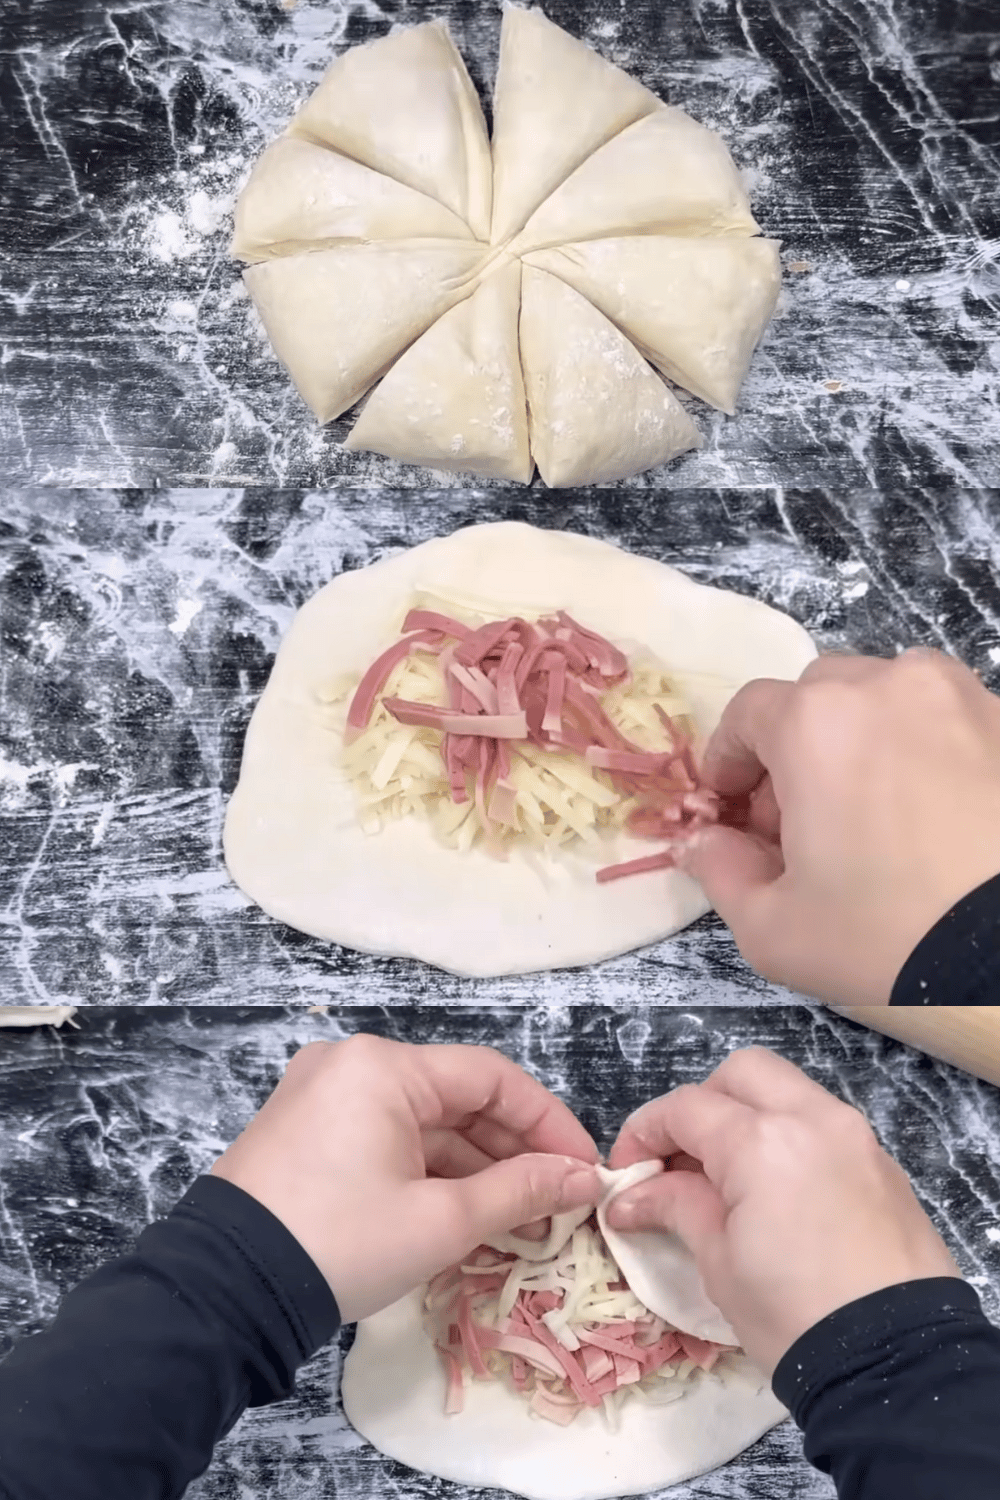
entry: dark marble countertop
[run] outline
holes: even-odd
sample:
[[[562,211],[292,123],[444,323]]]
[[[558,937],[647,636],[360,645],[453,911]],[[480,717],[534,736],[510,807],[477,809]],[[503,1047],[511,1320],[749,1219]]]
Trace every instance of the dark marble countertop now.
[[[246,725],[292,612],[333,575],[462,525],[510,516],[610,539],[793,613],[824,646],[887,653],[917,642],[951,649],[1000,688],[1000,500],[962,491],[885,495],[832,491],[681,491],[655,504],[644,492],[525,493],[427,490],[416,507],[408,491],[352,491],[339,495],[291,491],[3,492],[0,516],[0,1003],[291,1003],[357,999],[380,1004],[671,1002],[709,1004],[786,1000],[744,966],[722,924],[707,918],[676,939],[590,969],[498,981],[464,982],[416,963],[374,959],[304,937],[262,915],[229,881],[220,852],[226,799],[236,782]]]
[[[335,478],[420,488],[427,473],[340,451],[346,420],[320,432],[267,349],[227,251],[232,204],[250,163],[341,49],[401,25],[445,15],[485,98],[493,86],[500,5],[469,0],[212,0],[6,0],[0,24],[0,462],[8,478],[53,485],[254,484],[321,486]],[[784,243],[788,275],[780,311],[753,366],[736,420],[701,411],[708,447],[643,481],[654,488],[1000,483],[1000,54],[994,0],[945,0],[931,7],[902,0],[633,0],[546,0],[548,15],[724,135],[749,178],[761,225]]]
[[[704,1078],[735,1046],[767,1044],[869,1115],[884,1144],[910,1172],[920,1196],[993,1318],[1000,1313],[1000,1091],[825,1012],[802,1007],[695,1010],[595,1006],[589,1010],[528,1007],[505,1010],[342,1010],[328,1017],[285,1008],[246,1010],[94,1009],[79,1016],[80,1031],[0,1032],[0,1352],[50,1319],[63,1292],[105,1259],[125,1251],[144,1224],[166,1212],[260,1106],[292,1052],[308,1039],[337,1039],[360,1029],[422,1042],[489,1042],[523,1063],[575,1109],[602,1146],[608,1147],[626,1113],[667,1088]],[[192,1500],[318,1500],[322,1497],[417,1496],[430,1500],[471,1500],[472,1492],[422,1476],[380,1457],[347,1427],[336,1397],[341,1350],[322,1351],[303,1372],[295,1399],[246,1416],[220,1448],[210,1472],[188,1492]],[[806,1465],[795,1427],[786,1422],[748,1453],[709,1477],[669,1491],[672,1500],[829,1500],[833,1485]]]

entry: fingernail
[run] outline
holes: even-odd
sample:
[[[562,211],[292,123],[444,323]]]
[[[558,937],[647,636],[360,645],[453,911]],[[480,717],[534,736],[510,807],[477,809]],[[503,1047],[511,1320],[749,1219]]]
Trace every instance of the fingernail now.
[[[674,854],[676,866],[683,871],[687,870],[692,858],[700,849],[704,841],[703,833],[695,832],[690,835],[684,840],[676,844]]]
[[[624,1195],[614,1200],[608,1207],[607,1215],[610,1226],[619,1229],[626,1230],[635,1226],[642,1216],[643,1198],[639,1196]]]
[[[601,1192],[599,1181],[593,1167],[576,1164],[567,1173],[562,1182],[560,1193],[560,1206],[563,1210],[580,1207],[589,1202],[596,1202]]]

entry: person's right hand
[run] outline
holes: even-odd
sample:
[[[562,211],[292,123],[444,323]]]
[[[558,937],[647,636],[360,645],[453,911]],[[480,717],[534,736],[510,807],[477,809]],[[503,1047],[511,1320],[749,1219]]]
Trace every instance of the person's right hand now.
[[[798,1068],[763,1048],[734,1053],[703,1085],[685,1086],[642,1107],[626,1122],[609,1157],[612,1169],[683,1153],[701,1163],[704,1172],[670,1170],[620,1195],[608,1208],[608,1223],[618,1231],[665,1229],[677,1233],[695,1255],[705,1288],[737,1333],[746,1352],[768,1375],[800,1336],[830,1313],[868,1294],[913,1279],[960,1276],[948,1250],[920,1206],[904,1171],[883,1151],[863,1116],[808,1079]]]
[[[746,827],[720,827],[699,833],[679,856],[680,866],[699,881],[750,963],[770,980],[835,1004],[887,1004],[898,973],[919,942],[956,902],[1000,871],[1000,703],[963,664],[933,651],[915,650],[889,661],[859,657],[826,657],[811,665],[797,684],[760,679],[734,697],[705,753],[703,780],[746,817]]]

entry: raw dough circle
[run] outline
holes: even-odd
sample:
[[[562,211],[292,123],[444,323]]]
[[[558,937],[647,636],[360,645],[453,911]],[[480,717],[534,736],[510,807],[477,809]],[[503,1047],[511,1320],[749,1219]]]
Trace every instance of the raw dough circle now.
[[[486,977],[584,965],[658,941],[686,926],[710,909],[699,886],[678,871],[664,871],[598,886],[593,863],[571,855],[550,862],[518,850],[503,864],[477,848],[463,856],[438,844],[426,822],[410,816],[369,837],[358,824],[354,790],[337,766],[341,735],[320,697],[347,673],[359,677],[394,637],[414,592],[436,590],[496,606],[498,613],[545,613],[559,607],[619,644],[638,643],[652,651],[674,675],[706,737],[734,692],[756,676],[796,679],[816,654],[809,636],[792,619],[756,601],[694,583],[673,569],[594,539],[500,522],[459,531],[332,581],[300,610],[284,641],[248,731],[240,779],[227,813],[224,855],[233,878],[268,914],[307,933],[367,952],[417,958],[460,975]],[[649,854],[650,844],[625,836],[609,843],[609,862]]]
[[[702,446],[699,430],[666,381],[731,414],[754,350],[776,306],[780,282],[779,245],[760,236],[739,172],[720,138],[530,8],[504,5],[492,145],[474,85],[442,20],[399,30],[338,57],[282,135],[263,152],[237,204],[232,254],[250,265],[243,277],[274,348],[321,424],[331,421],[372,392],[345,446],[431,467],[527,484],[537,466],[550,487],[614,482]]]
[[[600,1413],[585,1409],[566,1429],[531,1416],[526,1405],[498,1382],[466,1381],[464,1411],[445,1416],[446,1383],[441,1363],[422,1325],[421,1290],[360,1324],[342,1377],[342,1397],[347,1418],[380,1452],[425,1472],[476,1487],[504,1488],[533,1500],[596,1500],[656,1490],[712,1470],[738,1454],[788,1415],[746,1356],[727,1356],[727,1371],[720,1380],[702,1380],[679,1401],[656,1408],[633,1398],[623,1405],[620,1430],[612,1433]],[[666,1258],[646,1256],[647,1246],[633,1246],[622,1274],[641,1300],[640,1284],[681,1313],[678,1326],[703,1338],[706,1315],[735,1344],[735,1336],[705,1295],[691,1254],[683,1246]],[[641,1163],[623,1172],[601,1171],[609,1191],[601,1210],[617,1193],[662,1169],[662,1163]],[[557,1253],[582,1217],[578,1213],[555,1220],[548,1254]],[[624,1241],[653,1238],[626,1236]]]
[[[584,1410],[567,1429],[532,1417],[525,1405],[498,1383],[473,1382],[467,1387],[465,1411],[456,1416],[445,1416],[445,1380],[440,1361],[422,1326],[420,1291],[358,1325],[357,1337],[344,1365],[341,1390],[347,1420],[381,1452],[415,1469],[474,1487],[503,1488],[532,1500],[598,1500],[653,1491],[709,1471],[732,1459],[788,1415],[747,1360],[733,1358],[740,1370],[724,1383],[707,1381],[675,1403],[655,1408],[633,1399],[624,1407],[620,1432],[611,1433],[600,1414]]]

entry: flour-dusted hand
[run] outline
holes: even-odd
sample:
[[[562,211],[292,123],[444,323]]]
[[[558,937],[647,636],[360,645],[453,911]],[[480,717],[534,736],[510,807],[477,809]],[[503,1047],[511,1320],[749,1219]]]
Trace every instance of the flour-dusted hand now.
[[[312,1043],[295,1056],[270,1100],[212,1170],[261,1202],[291,1231],[330,1283],[344,1321],[360,1319],[390,1304],[492,1236],[569,1209],[597,1203],[603,1191],[594,1168],[598,1155],[594,1142],[568,1109],[513,1063],[491,1049],[463,1046],[411,1046],[362,1035],[338,1044]]]
[[[798,684],[762,680],[745,687],[730,704],[705,754],[704,779],[748,816],[746,829],[720,828],[699,836],[682,861],[731,928],[746,959],[770,979],[835,1004],[886,1004],[898,973],[919,942],[955,903],[1000,870],[1000,703],[965,666],[941,654],[920,649],[889,662],[859,657],[826,657],[807,669]]]
[[[621,1231],[663,1228],[679,1235],[695,1255],[707,1292],[735,1329],[747,1353],[769,1374],[797,1338],[833,1311],[882,1288],[922,1278],[960,1275],[947,1249],[921,1207],[904,1172],[880,1147],[864,1116],[809,1080],[799,1069],[769,1051],[757,1048],[735,1053],[703,1085],[685,1086],[644,1106],[627,1121],[609,1158],[615,1169],[655,1157],[692,1156],[704,1171],[671,1170],[621,1195],[606,1211],[610,1225]]]

